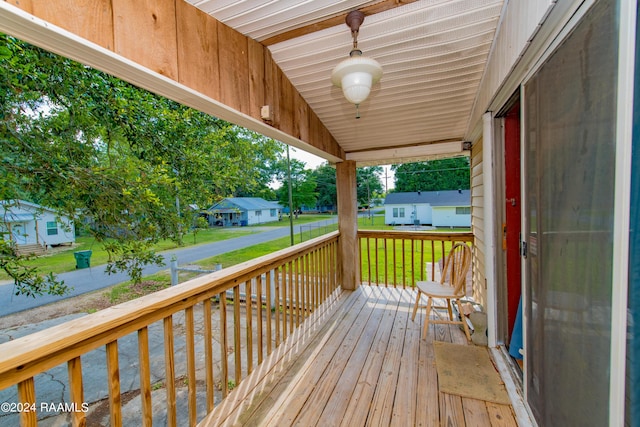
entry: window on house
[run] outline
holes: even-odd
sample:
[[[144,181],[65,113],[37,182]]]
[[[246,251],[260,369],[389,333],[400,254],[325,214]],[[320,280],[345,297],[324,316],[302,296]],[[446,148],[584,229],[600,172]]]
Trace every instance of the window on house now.
[[[466,215],[471,214],[471,208],[469,207],[456,207],[456,215]]]
[[[393,208],[393,217],[396,218],[401,217],[399,218],[404,218],[405,216],[405,208]]]
[[[255,216],[261,216],[261,212],[262,211],[259,210],[255,211]]]
[[[272,217],[276,217],[277,215],[276,209],[270,209],[270,216]]]
[[[58,229],[57,222],[55,221],[50,221],[46,223],[47,231],[47,235],[58,235]]]

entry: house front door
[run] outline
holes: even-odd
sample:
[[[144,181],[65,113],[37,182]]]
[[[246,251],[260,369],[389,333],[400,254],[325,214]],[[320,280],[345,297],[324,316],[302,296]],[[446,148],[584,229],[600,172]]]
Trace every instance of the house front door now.
[[[520,101],[519,98],[504,117],[505,165],[505,223],[503,229],[503,251],[505,252],[506,264],[507,299],[507,316],[508,342],[510,346],[521,294],[521,258],[520,254],[521,228],[521,184],[520,179],[521,175],[520,136]],[[516,331],[517,335],[521,337],[520,331]]]
[[[22,223],[14,223],[11,228],[12,234],[14,241],[17,245],[23,245],[27,243],[27,238],[25,225]]]

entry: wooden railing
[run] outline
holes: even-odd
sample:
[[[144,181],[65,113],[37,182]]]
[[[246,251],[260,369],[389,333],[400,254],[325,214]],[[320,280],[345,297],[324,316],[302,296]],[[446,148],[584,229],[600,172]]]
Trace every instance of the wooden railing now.
[[[360,251],[360,275],[362,284],[399,287],[413,287],[418,280],[435,280],[441,259],[446,255],[455,242],[473,242],[473,234],[469,232],[424,232],[359,230],[358,235]]]
[[[198,414],[198,399],[205,399],[208,413],[227,395],[231,387],[236,386],[279,346],[310,313],[339,288],[337,257],[338,232],[334,232],[281,251],[243,263],[181,284],[0,345],[0,390],[17,385],[16,408],[20,410],[21,425],[36,425],[41,402],[37,402],[36,377],[53,368],[66,364],[68,373],[69,407],[81,410],[71,411],[74,425],[87,425],[85,393],[90,384],[83,380],[82,362],[88,353],[103,347],[106,352],[106,366],[92,366],[90,370],[104,370],[106,375],[99,383],[108,385],[108,408],[111,426],[122,426],[123,378],[129,382],[139,374],[139,393],[143,425],[152,425],[152,397],[165,390],[167,426],[177,425],[177,387],[187,387],[186,400],[189,424],[194,426],[202,414]],[[138,362],[132,371],[125,372],[130,366],[119,366],[119,341],[130,334],[137,349]],[[161,348],[151,355],[149,338],[151,329],[161,337],[150,344]],[[184,344],[185,350],[177,350],[177,340]],[[214,356],[214,350],[219,342],[219,356]],[[176,361],[187,358],[183,366]],[[275,307],[270,310],[270,301],[275,301]],[[156,378],[159,371],[165,378]]]

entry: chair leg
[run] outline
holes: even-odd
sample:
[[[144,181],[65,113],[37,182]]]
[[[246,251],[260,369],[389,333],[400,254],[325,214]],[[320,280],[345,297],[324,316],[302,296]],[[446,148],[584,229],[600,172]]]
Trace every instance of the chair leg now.
[[[449,316],[449,320],[452,321],[454,320],[452,310],[452,305],[451,307],[452,301],[451,299],[445,299]]]
[[[418,308],[421,296],[421,292],[419,289],[418,291],[415,304],[414,305],[412,316],[412,321],[414,321]]]
[[[466,317],[463,312],[461,303],[459,299],[456,299],[456,301],[460,315],[463,326],[464,331],[466,335],[468,341],[471,341],[471,337],[470,333],[466,319]]]
[[[426,314],[423,329],[422,339],[426,339],[428,330],[431,311],[433,301],[431,297],[429,297],[428,300],[426,308]]]

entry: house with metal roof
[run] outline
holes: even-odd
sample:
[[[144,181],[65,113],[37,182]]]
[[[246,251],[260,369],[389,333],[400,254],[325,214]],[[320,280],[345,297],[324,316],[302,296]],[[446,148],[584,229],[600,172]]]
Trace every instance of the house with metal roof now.
[[[470,190],[454,190],[452,191],[425,191],[389,193],[385,199],[385,224],[392,225],[431,225],[435,227],[471,227],[471,197]]]
[[[253,225],[276,221],[280,220],[282,207],[276,202],[267,201],[261,198],[253,197],[231,197],[226,198],[215,204],[207,210],[208,218],[210,225],[215,226],[242,226]]]
[[[0,202],[1,207],[0,232],[4,234],[6,239],[11,240],[19,252],[40,254],[50,247],[63,244],[69,244],[75,242],[75,235],[74,224],[68,217],[59,215],[52,209],[33,203],[22,200],[8,201],[4,200]]]

